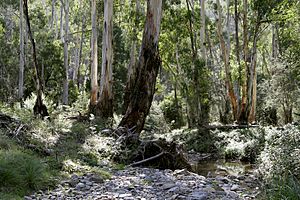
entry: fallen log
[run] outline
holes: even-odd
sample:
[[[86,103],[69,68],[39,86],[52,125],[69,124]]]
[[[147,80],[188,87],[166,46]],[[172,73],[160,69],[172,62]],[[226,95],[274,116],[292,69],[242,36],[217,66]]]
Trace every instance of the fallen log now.
[[[116,139],[116,143],[119,147],[118,153],[114,157],[115,161],[124,163],[128,166],[143,166],[152,167],[160,169],[169,169],[173,170],[178,169],[184,169],[192,170],[192,168],[188,161],[188,159],[186,158],[182,147],[174,142],[169,142],[164,139],[150,140],[145,141],[138,138],[134,132],[128,130],[128,132],[123,133],[120,137]]]
[[[257,128],[260,126],[258,125],[220,125],[218,126],[205,126],[204,128],[209,130],[213,130],[217,129],[222,130],[227,130],[240,129],[253,128]]]

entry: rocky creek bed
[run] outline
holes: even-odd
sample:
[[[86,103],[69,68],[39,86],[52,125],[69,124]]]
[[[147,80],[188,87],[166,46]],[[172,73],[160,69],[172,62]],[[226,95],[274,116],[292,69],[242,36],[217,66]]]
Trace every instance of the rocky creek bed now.
[[[125,169],[113,171],[110,179],[104,180],[96,174],[72,175],[70,179],[62,182],[53,191],[39,191],[33,195],[24,197],[25,200],[49,199],[62,200],[66,199],[103,200],[113,199],[128,200],[169,200],[176,199],[199,200],[220,199],[224,200],[245,199],[255,199],[259,193],[258,182],[257,178],[252,174],[245,173],[245,174],[236,176],[227,174],[210,176],[206,177],[186,170],[163,170],[147,168],[133,167]]]

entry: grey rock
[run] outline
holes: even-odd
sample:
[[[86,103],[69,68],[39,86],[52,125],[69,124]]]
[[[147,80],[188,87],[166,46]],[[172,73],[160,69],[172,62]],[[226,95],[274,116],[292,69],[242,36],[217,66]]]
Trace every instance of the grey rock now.
[[[119,198],[131,197],[133,195],[129,193],[124,193],[126,194],[121,194],[120,193]]]
[[[207,200],[208,198],[208,194],[204,192],[193,192],[192,194],[188,196],[188,199],[191,200]]]
[[[104,179],[100,176],[96,175],[92,175],[94,176],[91,176],[89,180],[96,183],[104,183]]]
[[[164,190],[167,190],[176,186],[174,183],[166,183],[163,185],[162,186],[161,188]]]
[[[235,191],[236,191],[240,188],[239,185],[234,184],[230,189],[230,190]]]
[[[85,186],[85,184],[80,182],[80,183],[77,184],[75,188],[75,189],[80,190],[82,190]]]

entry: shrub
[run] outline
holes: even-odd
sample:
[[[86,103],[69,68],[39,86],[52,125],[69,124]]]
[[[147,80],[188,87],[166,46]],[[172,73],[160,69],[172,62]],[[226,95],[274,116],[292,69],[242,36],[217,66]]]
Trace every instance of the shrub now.
[[[259,128],[257,129],[246,129],[232,130],[228,132],[215,131],[214,135],[218,138],[215,144],[218,149],[220,153],[224,155],[225,159],[235,159],[243,161],[247,161],[253,163],[255,162],[261,151],[264,145],[265,139],[265,132],[263,128]]]
[[[300,185],[299,181],[300,175],[300,132],[298,127],[291,125],[287,125],[282,128],[278,128],[270,127],[266,128],[266,142],[265,147],[262,152],[259,158],[259,171],[263,179],[266,186],[265,191],[266,198],[271,199],[300,199]]]
[[[182,106],[183,102],[181,97],[177,97],[177,103],[176,100],[174,96],[174,91],[164,98],[164,99],[160,105],[160,107],[163,112],[165,118],[168,124],[169,123],[171,126],[171,128],[175,129],[184,126],[184,120],[182,110]]]
[[[10,150],[5,152],[0,149],[0,187],[2,192],[6,192],[19,195],[19,196],[23,196],[29,192],[33,190],[39,189],[43,187],[49,183],[49,172],[46,165],[38,158],[28,154],[22,152],[18,150]]]
[[[147,116],[144,128],[147,132],[156,133],[165,133],[169,131],[169,128],[163,115],[162,111],[158,105],[158,103],[154,101],[151,106],[149,115]]]

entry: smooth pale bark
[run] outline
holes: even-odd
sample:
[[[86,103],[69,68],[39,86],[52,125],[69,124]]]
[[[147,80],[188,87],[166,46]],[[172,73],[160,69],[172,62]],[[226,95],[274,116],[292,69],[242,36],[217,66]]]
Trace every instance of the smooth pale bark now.
[[[138,137],[142,130],[147,116],[149,112],[155,91],[156,78],[158,74],[158,71],[161,66],[161,60],[159,54],[159,50],[158,45],[159,39],[160,27],[162,15],[162,0],[147,0],[147,12],[145,25],[143,35],[142,45],[140,50],[138,64],[137,62],[138,70],[138,75],[136,78],[136,82],[134,90],[132,96],[131,94],[130,102],[125,115],[120,122],[119,127],[125,127],[135,132]]]
[[[24,17],[23,14],[23,0],[20,0],[20,20],[19,24],[20,36],[20,58],[19,75],[18,93],[19,100],[22,102],[24,91],[24,64],[25,64],[24,60],[25,56],[24,51],[24,36],[23,31],[24,33],[23,22]],[[22,106],[22,103],[21,104]]]
[[[54,21],[56,13],[55,6],[56,0],[52,0],[51,9],[51,21],[50,25],[51,29],[52,29],[54,25]]]
[[[48,116],[49,115],[47,109],[47,107],[43,104],[42,99],[42,85],[40,71],[41,71],[38,65],[37,58],[35,42],[31,29],[30,21],[28,11],[28,4],[27,0],[23,0],[23,4],[24,14],[26,20],[27,26],[27,30],[29,38],[31,42],[32,46],[33,63],[35,71],[35,75],[36,87],[37,97],[34,108],[33,107],[34,115],[39,115],[42,117]]]
[[[104,118],[113,117],[113,95],[112,86],[113,82],[112,79],[113,65],[112,67],[113,59],[113,49],[112,45],[113,35],[113,0],[104,0],[104,17],[103,32],[102,55],[102,65],[100,85],[100,92],[96,110],[95,114]]]
[[[201,51],[201,55],[202,59],[204,59],[206,64],[206,51],[205,32],[206,22],[205,17],[206,19],[205,8],[205,0],[199,0],[201,5],[201,22],[200,35]]]
[[[127,81],[125,90],[124,95],[124,99],[122,112],[123,116],[125,114],[130,101],[130,97],[132,93],[134,86],[136,75],[137,70],[136,67],[136,59],[137,33],[137,29],[139,17],[138,18],[140,7],[139,0],[136,0],[136,5],[135,10],[136,14],[135,21],[133,29],[133,38],[131,46],[130,57],[130,61],[128,67],[127,77]]]
[[[229,60],[229,56],[230,52],[229,52],[223,36],[222,33],[222,26],[221,19],[222,21],[221,12],[221,7],[220,2],[221,1],[217,0],[218,18],[219,18],[217,24],[217,33],[220,41],[220,45],[222,57],[224,63],[225,71],[225,81],[226,87],[228,91],[228,95],[231,103],[234,120],[237,119],[237,99],[235,95],[233,86],[232,82],[230,66]]]
[[[63,103],[64,105],[68,105],[68,96],[69,91],[68,76],[69,67],[68,58],[68,45],[69,35],[68,37],[69,31],[69,4],[68,0],[65,0],[65,26],[64,43],[64,62],[65,74],[65,78],[63,82]]]
[[[64,38],[63,40],[64,37],[63,28],[63,21],[64,9],[63,0],[61,0],[60,15],[60,38],[63,43]]]
[[[278,58],[279,51],[278,36],[278,24],[276,23],[272,25],[272,56],[274,59]]]
[[[256,123],[256,113],[257,93],[257,68],[257,47],[258,35],[260,24],[260,19],[258,13],[257,16],[256,23],[254,31],[254,36],[252,48],[252,53],[250,69],[250,79],[248,82],[248,100],[250,108],[250,114],[249,112],[248,122],[252,123]]]
[[[91,88],[90,107],[90,111],[93,112],[95,111],[93,110],[97,103],[98,82],[98,53],[97,36],[98,38],[97,31],[97,15],[96,4],[96,0],[92,0],[92,11],[91,15],[92,21],[92,26],[91,45]]]
[[[77,85],[80,90],[81,87],[81,83],[82,85],[81,81],[80,66],[82,62],[82,53],[84,41],[85,24],[85,16],[83,16],[82,19],[82,30],[80,42],[79,54],[78,59],[77,77]]]

